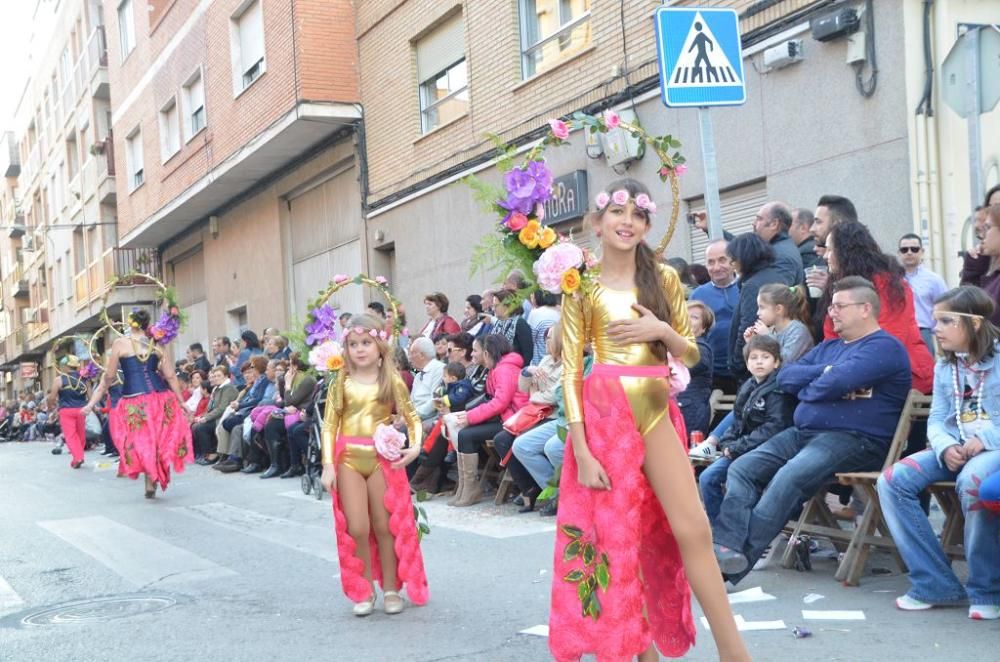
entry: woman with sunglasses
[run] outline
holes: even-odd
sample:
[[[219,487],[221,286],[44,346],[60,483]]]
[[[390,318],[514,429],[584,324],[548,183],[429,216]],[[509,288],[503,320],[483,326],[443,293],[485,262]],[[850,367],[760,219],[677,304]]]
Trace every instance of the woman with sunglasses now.
[[[878,489],[885,518],[903,561],[909,569],[910,590],[895,601],[899,610],[916,611],[968,603],[971,620],[1000,620],[1000,557],[997,553],[997,542],[1000,537],[1000,518],[989,510],[980,490],[985,481],[994,480],[1000,471],[1000,364],[1000,330],[989,321],[995,309],[992,299],[978,287],[964,286],[948,291],[934,303],[935,334],[943,357],[935,366],[933,400],[928,422],[928,449],[903,458],[879,477]],[[969,577],[963,587],[920,505],[920,495],[932,482],[954,481],[965,519],[964,547]]]

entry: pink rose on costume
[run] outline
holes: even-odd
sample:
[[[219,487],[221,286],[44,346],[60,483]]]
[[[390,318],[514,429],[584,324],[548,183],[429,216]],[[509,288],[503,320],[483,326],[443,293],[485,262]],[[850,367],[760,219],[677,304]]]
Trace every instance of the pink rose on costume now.
[[[569,136],[569,127],[563,120],[553,119],[548,121],[552,132],[555,137],[560,140],[566,140]]]
[[[333,279],[336,284],[341,284],[346,282],[350,280],[349,276],[345,274],[336,274]]]
[[[377,453],[388,461],[393,462],[399,460],[402,455],[402,449],[405,438],[402,433],[391,426],[380,424],[376,429],[373,435],[374,444]]]
[[[684,164],[680,164],[675,167],[674,171],[675,171],[676,175],[680,176],[684,175],[687,171],[687,166]]]
[[[620,118],[618,114],[614,111],[609,109],[605,111],[603,116],[604,122],[606,126],[609,130],[617,128],[620,124]]]
[[[610,201],[610,197],[608,193],[602,190],[595,198],[595,203],[599,209],[604,209],[608,205]]]
[[[620,189],[616,191],[612,194],[612,200],[616,205],[620,206],[624,206],[628,201],[629,197],[629,193],[625,190]]]
[[[639,193],[636,197],[635,202],[636,206],[645,209],[647,208],[651,201],[648,195],[644,193]]]
[[[520,212],[513,212],[507,220],[505,224],[507,228],[514,232],[518,232],[526,226],[528,222],[528,219],[526,215]]]
[[[670,396],[674,397],[685,390],[690,382],[690,372],[686,365],[678,359],[670,355],[668,358],[668,365],[670,372],[669,382],[670,388]]]
[[[659,175],[662,177],[666,177],[669,175],[670,171],[667,167],[664,166],[659,169]]]
[[[342,357],[343,351],[341,345],[337,342],[332,340],[328,340],[313,348],[309,353],[308,358],[308,362],[319,372],[327,372],[334,366],[338,364],[338,357],[342,362]]]
[[[565,272],[572,268],[578,268],[582,266],[584,261],[583,251],[575,244],[571,242],[559,242],[545,250],[533,266],[533,270],[536,276],[538,284],[541,288],[549,292],[558,293],[562,292],[562,279]]]

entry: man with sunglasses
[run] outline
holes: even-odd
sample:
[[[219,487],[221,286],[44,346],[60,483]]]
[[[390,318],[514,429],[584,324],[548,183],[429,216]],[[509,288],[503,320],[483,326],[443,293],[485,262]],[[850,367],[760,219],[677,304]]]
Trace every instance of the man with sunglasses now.
[[[916,321],[922,337],[933,356],[935,352],[933,337],[933,306],[936,299],[948,290],[947,284],[939,275],[923,266],[924,251],[921,238],[917,234],[909,233],[902,236],[898,243],[899,258],[906,272],[905,276],[913,292]]]

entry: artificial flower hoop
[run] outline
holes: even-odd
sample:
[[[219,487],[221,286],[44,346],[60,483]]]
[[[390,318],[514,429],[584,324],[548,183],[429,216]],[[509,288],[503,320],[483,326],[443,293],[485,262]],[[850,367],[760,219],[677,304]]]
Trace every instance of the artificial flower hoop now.
[[[544,225],[545,205],[552,197],[552,177],[543,157],[547,147],[567,144],[571,130],[580,129],[595,134],[617,129],[627,131],[644,146],[649,146],[660,160],[658,175],[663,182],[669,183],[672,199],[667,231],[654,251],[660,258],[673,237],[680,212],[679,176],[686,170],[685,159],[678,150],[682,144],[671,135],[651,136],[641,125],[624,121],[613,111],[609,110],[598,116],[577,112],[569,120],[551,119],[547,133],[524,156],[520,166],[515,166],[515,149],[492,137],[500,152],[496,167],[504,174],[504,187],[491,186],[471,176],[464,181],[475,191],[475,197],[491,212],[499,215],[498,234],[486,235],[473,252],[471,267],[473,273],[482,270],[517,269],[526,275],[534,273],[536,281],[517,292],[519,302],[537,288],[568,295],[587,290],[597,278],[596,257],[587,250],[576,246],[570,237],[558,234],[552,227]],[[643,208],[651,215],[655,213],[655,203],[644,195]]]
[[[154,301],[161,310],[161,317],[147,328],[147,334],[157,345],[167,345],[175,339],[186,322],[186,316],[178,303],[176,291],[173,287],[169,287],[151,274],[139,272],[131,272],[126,275],[109,279],[101,303],[100,319],[109,330],[121,337],[126,335],[128,323],[125,319],[119,322],[112,319],[108,312],[107,302],[116,285],[153,285],[157,288]]]
[[[69,375],[69,371],[63,370],[60,361],[73,352],[58,352],[70,342],[81,342],[87,347],[90,354],[90,359],[76,358],[81,362],[78,372],[83,379],[90,379],[101,375],[104,370],[100,356],[93,351],[93,337],[80,334],[70,334],[57,338],[52,344],[45,363],[52,365],[58,375]]]

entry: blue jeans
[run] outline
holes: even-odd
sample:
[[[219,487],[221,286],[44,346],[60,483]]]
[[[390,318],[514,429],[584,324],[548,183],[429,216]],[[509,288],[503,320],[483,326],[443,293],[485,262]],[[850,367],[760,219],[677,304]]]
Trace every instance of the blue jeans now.
[[[1000,451],[984,451],[969,460],[957,473],[941,466],[932,450],[924,450],[901,460],[879,478],[878,489],[882,510],[900,554],[909,569],[910,597],[933,604],[961,603],[967,598],[973,605],[1000,605],[1000,517],[983,507],[978,488],[987,477],[1000,472]],[[963,588],[919,504],[919,495],[934,481],[956,481],[956,488],[965,516],[964,545],[968,568],[967,586]]]
[[[887,444],[854,432],[842,431],[807,431],[791,428],[776,435],[756,449],[737,458],[729,467],[725,494],[719,516],[713,524],[713,538],[716,543],[744,553],[751,568],[797,509],[834,479],[835,473],[880,470],[887,452]],[[745,574],[731,579],[738,581]]]
[[[720,512],[724,494],[723,487],[725,483],[729,467],[734,461],[724,457],[719,457],[716,461],[703,470],[698,479],[699,487],[703,503],[710,523],[714,523]]]
[[[710,434],[720,440],[723,435],[732,425],[735,421],[735,417],[731,410],[726,415]]]
[[[513,449],[514,454],[531,476],[538,486],[544,489],[553,476],[557,463],[546,452],[549,441],[553,438],[562,446],[557,434],[558,428],[557,420],[549,420],[519,435],[514,442]],[[562,455],[560,452],[558,459],[561,464]]]

